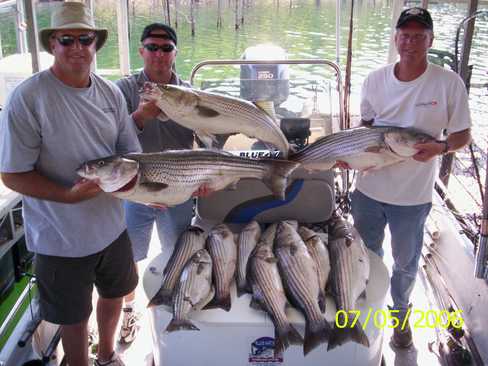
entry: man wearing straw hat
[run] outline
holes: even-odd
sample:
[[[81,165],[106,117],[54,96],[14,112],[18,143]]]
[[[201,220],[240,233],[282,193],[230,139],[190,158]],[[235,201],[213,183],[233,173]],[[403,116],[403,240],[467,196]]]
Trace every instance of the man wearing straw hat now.
[[[125,227],[123,209],[120,201],[102,192],[96,183],[78,179],[75,170],[85,161],[117,154],[141,150],[122,95],[113,84],[89,71],[94,55],[105,43],[108,30],[96,28],[89,9],[81,3],[67,2],[54,9],[51,21],[52,27],[40,31],[40,41],[45,50],[55,56],[51,69],[37,73],[20,84],[11,94],[1,118],[0,129],[0,172],[5,185],[23,195],[23,212],[25,220],[25,232],[28,249],[36,254],[35,269],[40,298],[40,312],[43,319],[60,325],[63,346],[69,366],[88,366],[88,338],[87,323],[92,310],[91,297],[94,284],[98,290],[97,317],[99,336],[98,358],[94,365],[124,365],[114,351],[114,336],[121,309],[123,296],[135,289],[138,280],[129,240]]]

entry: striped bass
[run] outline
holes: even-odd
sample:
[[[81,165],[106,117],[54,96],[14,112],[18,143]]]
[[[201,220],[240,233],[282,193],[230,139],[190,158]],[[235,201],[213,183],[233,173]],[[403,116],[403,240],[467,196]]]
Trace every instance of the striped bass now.
[[[254,249],[261,236],[261,229],[259,225],[256,221],[252,221],[245,226],[239,235],[238,244],[237,278],[237,292],[239,296],[247,292],[251,292],[246,279],[247,267],[248,262],[250,254]]]
[[[143,87],[141,97],[147,100],[154,101],[167,117],[179,124],[194,131],[207,148],[212,146],[212,141],[216,141],[215,134],[223,134],[242,133],[247,136],[271,144],[281,151],[286,159],[287,158],[289,147],[288,141],[277,123],[264,111],[252,103],[238,98],[218,94],[169,84],[164,85],[146,82]]]
[[[306,320],[305,333],[305,338],[303,350],[305,355],[319,345],[328,341],[331,329],[320,309],[318,303],[318,299],[320,291],[316,264],[308,252],[304,243],[292,225],[286,222],[280,222],[277,228],[274,246],[275,254],[278,259],[278,265],[283,283],[285,287],[288,297],[302,312]]]
[[[196,252],[189,260],[184,267],[173,296],[173,317],[166,329],[166,333],[178,330],[200,330],[188,318],[189,312],[202,309],[213,297],[214,291],[212,284],[212,261],[210,256],[204,248]]]
[[[149,303],[149,307],[162,304],[170,305],[173,297],[174,290],[185,265],[191,257],[205,246],[206,235],[203,230],[197,227],[191,226],[181,234],[175,246],[172,254],[163,272],[163,282],[158,292]]]
[[[258,304],[260,308],[268,313],[272,320],[275,327],[275,356],[279,355],[292,344],[303,345],[303,339],[296,329],[291,325],[287,318],[285,311],[288,301],[286,297],[283,285],[279,272],[276,258],[273,252],[273,240],[260,240],[249,259],[247,278],[252,290],[253,304]],[[277,225],[274,224],[265,231],[265,238],[273,236]]]
[[[319,305],[322,312],[325,313],[325,297],[326,287],[331,267],[330,262],[329,254],[326,246],[318,234],[304,226],[300,226],[298,232],[305,244],[309,253],[317,265],[317,271],[319,283]]]
[[[378,127],[360,127],[341,131],[321,138],[291,156],[290,160],[301,163],[304,168],[310,170],[329,170],[339,161],[345,161],[351,169],[359,170],[378,169],[409,159],[419,151],[412,146],[418,143],[423,143],[436,140],[432,137],[415,129],[395,127]]]
[[[331,262],[331,269],[330,280],[333,296],[335,300],[337,310],[357,310],[356,305],[357,299],[361,296],[365,296],[365,291],[369,276],[370,265],[367,251],[357,231],[347,221],[338,218],[333,224],[330,233],[330,237],[328,245]],[[336,324],[345,324],[344,314],[339,313],[333,331],[329,340],[328,351],[351,340],[359,344],[369,347],[369,341],[358,320],[354,327],[338,328]]]
[[[238,157],[226,152],[201,149],[199,150],[172,150],[156,153],[129,154],[122,156],[115,156],[90,161],[83,164],[76,172],[81,176],[88,179],[96,179],[103,190],[117,197],[141,203],[172,206],[182,203],[191,198],[194,192],[204,185],[214,191],[233,185],[243,178],[252,178],[261,179],[277,197],[284,198],[288,177],[299,164],[294,162],[272,159],[250,159]]]
[[[215,298],[208,304],[206,308],[221,308],[226,311],[230,311],[231,305],[231,301],[230,286],[235,277],[237,258],[237,245],[234,239],[234,235],[230,229],[224,224],[219,224],[212,229],[208,236],[206,245],[213,262],[213,276],[215,287]]]

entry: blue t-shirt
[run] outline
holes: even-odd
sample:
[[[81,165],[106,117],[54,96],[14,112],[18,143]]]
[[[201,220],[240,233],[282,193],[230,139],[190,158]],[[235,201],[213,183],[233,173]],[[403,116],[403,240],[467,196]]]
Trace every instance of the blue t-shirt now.
[[[0,119],[0,171],[6,173],[17,173],[35,170],[58,184],[70,187],[80,178],[75,171],[85,161],[122,153],[142,151],[128,113],[124,98],[116,86],[95,74],[90,74],[91,84],[86,88],[75,88],[68,86],[55,77],[49,69],[31,76],[13,90]],[[125,228],[125,223],[121,201],[102,192],[94,198],[75,204],[66,204],[23,196],[23,209],[27,247],[31,252],[64,257],[82,257],[101,251],[117,238]]]

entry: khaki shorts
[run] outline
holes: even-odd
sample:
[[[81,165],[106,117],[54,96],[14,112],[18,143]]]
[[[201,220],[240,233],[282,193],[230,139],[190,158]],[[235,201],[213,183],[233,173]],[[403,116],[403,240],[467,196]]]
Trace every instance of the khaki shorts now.
[[[40,298],[40,312],[42,319],[57,324],[76,324],[88,319],[92,310],[92,299],[93,285],[95,285],[100,296],[104,298],[117,298],[125,296],[134,290],[138,281],[138,277],[132,253],[131,244],[127,232],[125,230],[115,241],[102,251],[89,256],[77,258],[50,256],[37,254],[35,258],[35,271]]]

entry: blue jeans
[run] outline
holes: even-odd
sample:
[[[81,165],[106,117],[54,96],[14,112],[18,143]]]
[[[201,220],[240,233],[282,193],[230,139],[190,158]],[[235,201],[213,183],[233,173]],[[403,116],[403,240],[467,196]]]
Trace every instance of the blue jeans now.
[[[405,312],[409,304],[409,298],[414,286],[415,280],[418,270],[418,264],[423,244],[424,225],[433,203],[408,206],[393,205],[374,200],[363,194],[356,189],[352,195],[352,213],[354,220],[354,225],[358,231],[367,247],[381,257],[383,257],[382,245],[385,236],[384,231],[387,223],[390,229],[392,254],[394,261],[391,280],[391,295],[393,302],[393,307],[401,312]]]
[[[155,208],[129,201],[125,201],[124,204],[128,234],[132,243],[132,247],[134,258],[136,262],[146,258],[148,253],[151,236],[154,224],[156,222],[161,249],[171,249],[175,244],[180,234],[190,225],[192,217],[193,200],[191,199],[186,202],[176,206],[163,210]]]

